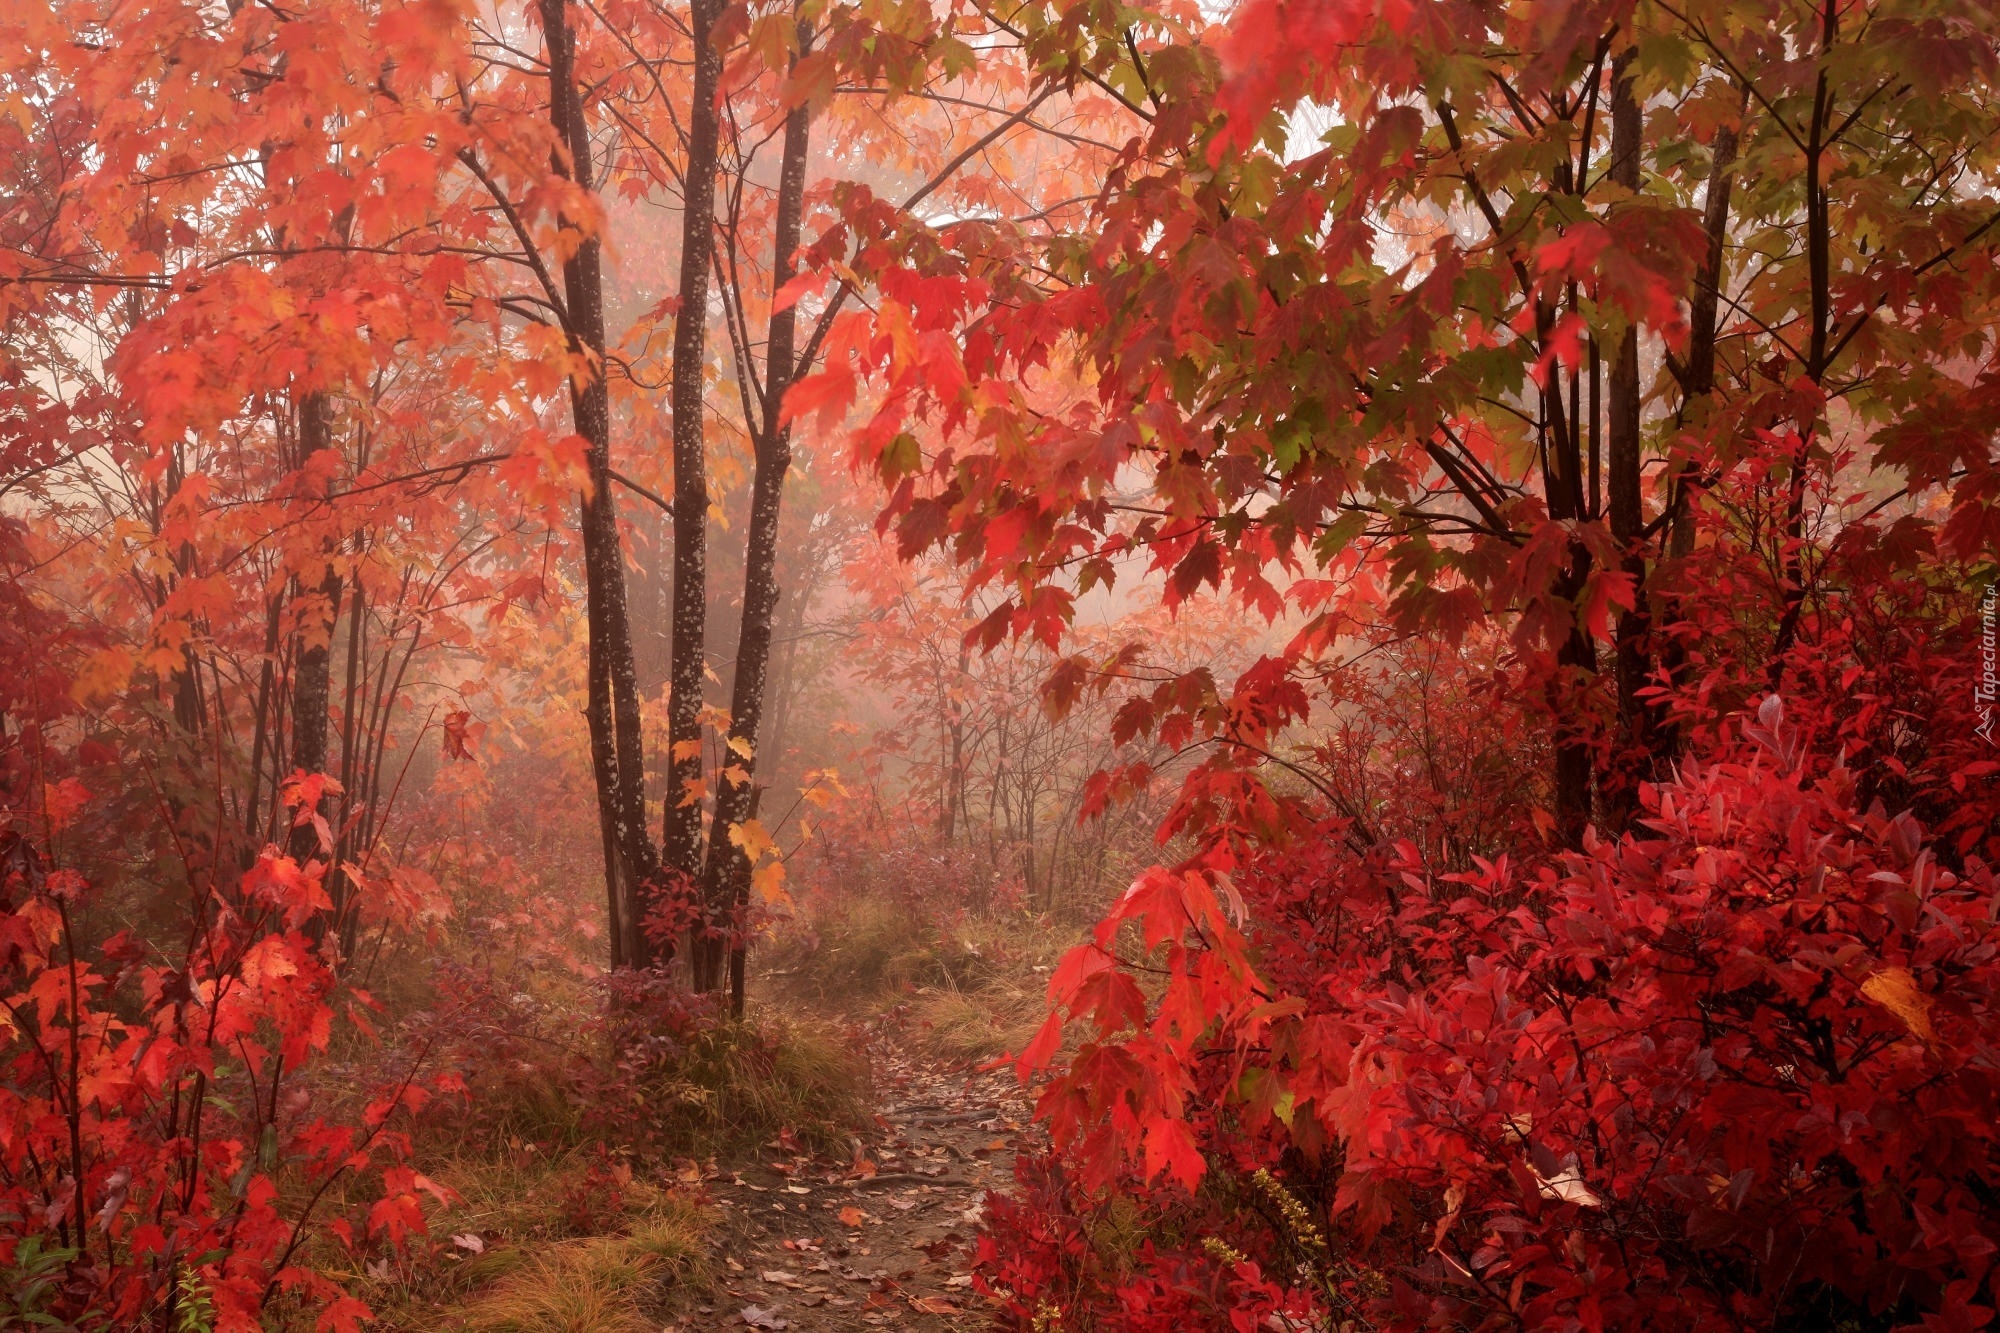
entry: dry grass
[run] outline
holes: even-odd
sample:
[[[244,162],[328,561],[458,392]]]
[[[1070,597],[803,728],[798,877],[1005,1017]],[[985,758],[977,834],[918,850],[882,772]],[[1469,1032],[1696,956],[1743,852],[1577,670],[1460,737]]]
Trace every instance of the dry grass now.
[[[922,989],[912,998],[910,1011],[916,1030],[912,1035],[915,1043],[947,1059],[980,1064],[1020,1050],[1033,1038],[1046,1013],[1044,978],[1032,975],[1029,985],[1010,978],[969,992],[950,987]]]
[[[473,1333],[657,1333],[666,1310],[686,1294],[707,1289],[709,1214],[686,1197],[635,1179],[620,1189],[622,1208],[611,1229],[585,1236],[572,1236],[562,1200],[585,1178],[581,1159],[513,1172],[493,1163],[463,1161],[440,1167],[440,1177],[461,1195],[461,1203],[433,1220],[437,1236],[470,1232],[487,1237],[485,1252],[473,1256],[442,1244],[420,1262],[407,1262],[387,1279],[364,1280],[356,1284],[387,1330],[461,1329]]]
[[[445,1314],[442,1323],[478,1333],[656,1333],[673,1292],[705,1280],[706,1219],[689,1205],[639,1221],[629,1233],[591,1237],[544,1246],[519,1256],[489,1289],[464,1306]]]
[[[907,1037],[915,1046],[947,1059],[981,1063],[1020,1049],[1034,1034],[1046,1014],[1046,986],[1051,969],[1079,936],[1078,930],[1028,915],[963,918],[946,926],[930,923],[903,905],[867,894],[822,909],[789,928],[771,948],[768,962],[793,990],[816,1001],[879,1009],[899,1006],[908,1020]]]
[[[708,1217],[673,1188],[679,1158],[705,1159],[770,1139],[781,1129],[844,1154],[869,1105],[865,1058],[832,1026],[772,1018],[712,1028],[628,1086],[617,1109],[589,1108],[572,1051],[538,1043],[482,1070],[470,1102],[437,1111],[416,1127],[414,1156],[424,1171],[457,1196],[449,1208],[427,1207],[431,1237],[367,1269],[322,1239],[314,1259],[346,1281],[391,1330],[465,1329],[477,1333],[658,1333],[668,1306],[705,1287]]]
[[[676,1155],[699,1156],[760,1144],[785,1129],[810,1148],[843,1153],[856,1127],[867,1121],[870,1104],[867,1060],[833,1025],[786,1016],[762,1015],[746,1022],[724,1025],[702,1035],[671,1068],[662,1071],[647,1087],[646,1098],[655,1122]]]

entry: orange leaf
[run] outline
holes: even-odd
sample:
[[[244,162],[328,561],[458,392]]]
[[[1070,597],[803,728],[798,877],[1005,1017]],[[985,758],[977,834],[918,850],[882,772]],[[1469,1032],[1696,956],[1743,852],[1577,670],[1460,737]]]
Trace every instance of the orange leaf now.
[[[1934,1034],[1929,1017],[1929,1002],[1910,972],[1902,967],[1892,967],[1876,972],[1863,981],[1859,989],[1862,995],[1888,1011],[1904,1023],[1911,1033],[1927,1044],[1933,1042]]]

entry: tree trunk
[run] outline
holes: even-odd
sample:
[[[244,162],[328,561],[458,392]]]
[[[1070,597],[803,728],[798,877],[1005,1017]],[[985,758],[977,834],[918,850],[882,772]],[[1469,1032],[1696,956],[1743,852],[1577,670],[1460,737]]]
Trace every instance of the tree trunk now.
[[[692,0],[690,9],[694,50],[693,93],[689,114],[688,155],[684,171],[680,290],[673,345],[670,395],[674,464],[674,537],[669,720],[662,849],[667,891],[698,892],[702,866],[701,741],[700,722],[706,661],[706,491],[703,398],[709,275],[714,253],[713,224],[719,129],[717,106],[722,61],[713,41],[713,29],[722,9],[721,0]],[[723,942],[705,929],[696,929],[694,955],[696,981],[712,990],[719,984]]]
[[[348,603],[346,655],[340,739],[339,781],[342,786],[334,850],[323,882],[332,906],[331,915],[345,957],[353,949],[355,920],[352,887],[341,868],[347,858],[346,835],[359,795],[357,788],[355,725],[357,694],[365,668],[362,661],[367,609],[365,587],[357,574]]]
[[[1573,622],[1556,652],[1556,670],[1547,683],[1547,698],[1554,724],[1554,819],[1566,845],[1579,847],[1591,815],[1592,727],[1577,705],[1588,696],[1588,683],[1597,670],[1595,647],[1581,624]],[[1541,387],[1546,498],[1549,517],[1559,522],[1579,522],[1587,518],[1583,472],[1582,440],[1575,421],[1565,413],[1560,365],[1552,363]],[[1572,535],[1567,544],[1567,565],[1554,582],[1553,594],[1574,608],[1587,585],[1593,559],[1581,537]],[[1554,309],[1545,304],[1537,317],[1539,339],[1545,346],[1554,328]]]
[[[1626,329],[1613,356],[1608,380],[1607,447],[1609,529],[1621,553],[1621,569],[1631,580],[1635,607],[1619,616],[1615,641],[1615,673],[1620,736],[1605,784],[1605,820],[1611,831],[1622,831],[1637,808],[1638,784],[1651,775],[1655,740],[1655,709],[1639,696],[1652,674],[1641,492],[1641,395],[1638,350],[1639,330],[1635,323]],[[1609,180],[1636,193],[1640,186],[1641,113],[1628,72],[1634,54],[1628,50],[1613,61]]]
[[[1724,255],[1739,134],[1734,127],[1724,127],[1714,137],[1704,211],[1705,253],[1696,275],[1690,303],[1690,335],[1680,379],[1681,398],[1675,424],[1702,430],[1715,380],[1717,332],[1724,272]],[[1699,485],[1699,459],[1679,460],[1668,500],[1664,557],[1677,565],[1692,556],[1694,536],[1692,493]],[[1687,643],[1679,627],[1683,618],[1680,598],[1668,591],[1659,609],[1662,667],[1670,680],[1680,683],[1686,676]],[[1678,750],[1680,738],[1673,728],[1663,727],[1660,742],[1662,760],[1670,760]],[[1747,113],[1749,102],[1746,88],[1742,106]],[[1676,572],[1668,577],[1677,582],[1684,576]]]
[[[1834,105],[1826,62],[1838,36],[1838,7],[1826,4],[1818,58],[1820,65],[1804,147],[1806,230],[1810,324],[1802,374],[1816,385],[1822,384],[1833,353],[1829,346],[1834,330],[1831,283],[1831,200],[1825,154],[1832,145]],[[1804,509],[1818,423],[1801,423],[1787,479],[1786,514],[1777,554],[1781,572],[1781,615],[1769,656],[1766,680],[1767,690],[1778,693],[1783,683],[1788,656],[1795,645],[1808,592],[1802,558]]]
[[[570,383],[575,428],[585,442],[590,489],[579,501],[588,604],[588,717],[606,863],[606,891],[613,967],[660,960],[643,949],[639,909],[658,868],[645,817],[643,741],[614,488],[610,473],[610,413],[606,373],[601,240],[594,234],[580,241],[562,268],[571,344],[590,359],[590,380]],[[593,189],[591,145],[574,74],[574,41],[563,0],[542,0],[543,18],[549,60],[551,121],[568,152],[570,177],[584,190]]]
[[[803,631],[805,614],[812,592],[811,586],[795,584],[786,594],[785,630],[781,643],[774,650],[775,666],[766,690],[770,706],[757,748],[766,762],[762,773],[767,789],[775,778],[786,754],[793,695],[796,689],[796,675],[799,639]]]
[[[796,304],[775,310],[770,317],[759,429],[756,434],[751,508],[746,545],[743,609],[731,703],[731,746],[749,750],[725,756],[725,775],[720,779],[703,883],[703,898],[712,922],[720,918],[729,924],[731,1010],[736,1017],[742,1014],[745,942],[742,918],[748,903],[752,866],[747,856],[728,836],[730,828],[753,817],[757,802],[755,745],[763,717],[775,614],[779,599],[776,558],[784,488],[791,461],[790,428],[780,421],[784,398],[796,375]],[[775,228],[772,280],[774,294],[792,280],[801,235],[811,109],[803,102],[789,112],[785,126]],[[799,46],[803,55],[810,34],[802,23]]]
[[[305,638],[298,656],[292,692],[293,733],[292,767],[307,774],[323,774],[328,771],[330,724],[330,692],[333,631],[339,620],[344,586],[329,547],[327,568],[319,591],[328,606],[324,636],[317,640]],[[331,445],[331,406],[325,394],[316,392],[304,395],[299,406],[300,461],[304,462]],[[309,818],[292,827],[286,847],[290,855],[300,863],[323,854],[316,829]],[[324,798],[313,813],[324,814]]]
[[[259,824],[262,818],[262,778],[267,746],[272,734],[272,713],[282,600],[275,596],[268,599],[264,647],[258,675],[258,690],[255,708],[253,739],[243,807],[244,869],[248,869],[248,860],[253,855]]]

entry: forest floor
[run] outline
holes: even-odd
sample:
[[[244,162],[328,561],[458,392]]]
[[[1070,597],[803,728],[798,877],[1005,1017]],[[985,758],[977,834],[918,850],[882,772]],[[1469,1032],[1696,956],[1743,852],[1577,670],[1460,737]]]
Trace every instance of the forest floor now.
[[[902,1039],[893,1018],[875,1018],[865,1025],[875,1100],[873,1132],[855,1142],[852,1160],[842,1163],[796,1149],[782,1136],[757,1153],[737,1155],[703,1172],[717,1220],[711,1235],[713,1285],[664,1327],[673,1332],[752,1328],[818,1333],[888,1327],[921,1330],[959,1329],[982,1320],[982,1299],[973,1292],[969,1268],[986,1190],[1010,1183],[1013,1155],[1032,1131],[1030,1103],[1009,1070],[990,1071],[960,1060],[934,1057]]]
[[[969,1274],[987,1192],[1011,1188],[1016,1154],[1040,1142],[1028,1092],[996,1058],[1028,1041],[1043,1020],[1047,973],[1069,941],[1065,930],[1021,921],[957,922],[947,931],[912,929],[907,912],[866,904],[780,942],[754,983],[751,1019],[645,1086],[618,1114],[667,1116],[650,1134],[593,1109],[575,1045],[560,1039],[566,1026],[588,1021],[587,998],[561,997],[529,1015],[522,1030],[548,1040],[522,1041],[483,1067],[491,1083],[475,1090],[482,1120],[432,1125],[417,1154],[454,1201],[436,1210],[427,1242],[344,1275],[392,1332],[455,1329],[470,1333],[705,1333],[763,1328],[815,1333],[872,1329],[946,1330],[987,1326],[991,1311]]]

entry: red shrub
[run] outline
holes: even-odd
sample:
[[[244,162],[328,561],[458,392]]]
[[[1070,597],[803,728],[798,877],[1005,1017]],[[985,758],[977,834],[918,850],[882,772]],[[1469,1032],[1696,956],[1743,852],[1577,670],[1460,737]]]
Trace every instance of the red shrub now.
[[[395,1111],[420,1107],[439,1084],[404,1070],[349,1123],[314,1114],[295,1077],[329,1042],[337,986],[314,932],[329,905],[317,860],[302,866],[269,847],[236,882],[198,883],[186,907],[184,948],[166,958],[122,931],[96,948],[72,924],[89,886],[79,872],[46,862],[42,847],[10,831],[0,847],[0,1278],[32,1255],[64,1254],[63,1282],[41,1286],[40,1308],[9,1311],[41,1320],[108,1319],[114,1328],[170,1327],[180,1306],[208,1307],[219,1331],[262,1328],[261,1311],[279,1292],[294,1292],[321,1308],[320,1328],[355,1329],[367,1308],[299,1261],[302,1242],[321,1224],[350,1248],[399,1244],[425,1227],[418,1196],[443,1191],[400,1161],[408,1144],[388,1126]],[[375,1176],[381,1187],[349,1217],[332,1215],[335,1183],[353,1173]],[[88,797],[77,787],[46,800],[41,826],[55,835]]]
[[[1261,1299],[1396,1327],[1984,1327],[1993,1317],[2000,1213],[2000,904],[1993,873],[1961,836],[1935,848],[1915,818],[1858,805],[1854,770],[1812,755],[1773,697],[1730,749],[1648,793],[1640,830],[1533,867],[1483,859],[1472,874],[1433,874],[1409,845],[1363,857],[1343,846],[1341,824],[1239,864],[1220,843],[1179,871],[1151,871],[1059,971],[1052,992],[1091,1032],[1042,1101],[1065,1161],[1087,1164],[1081,1186],[1047,1163],[1020,1207],[1000,1205],[984,1271],[1028,1321],[1044,1301],[1132,1329],[1180,1326],[1214,1308],[1203,1284],[1268,1273],[1287,1290]],[[1077,1243],[1114,1184],[1132,1191],[1155,1236],[1180,1238],[1172,1252],[1081,1262]],[[1050,1059],[1059,1032],[1054,1019],[1025,1062]],[[1155,996],[1140,990],[1139,969],[1164,969]],[[1151,957],[1119,956],[1137,933]]]

